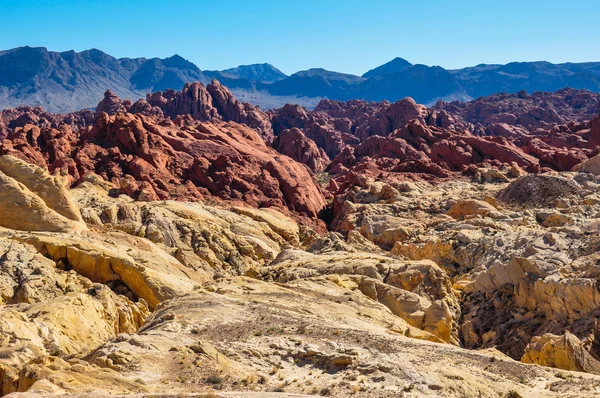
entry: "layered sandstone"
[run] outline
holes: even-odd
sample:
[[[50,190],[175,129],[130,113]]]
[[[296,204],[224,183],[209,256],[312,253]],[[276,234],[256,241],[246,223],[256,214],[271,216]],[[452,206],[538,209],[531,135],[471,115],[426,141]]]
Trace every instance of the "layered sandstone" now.
[[[134,104],[107,93],[91,123],[83,119],[67,124],[67,116],[44,116],[41,110],[5,111],[0,176],[3,185],[0,209],[0,393],[16,396],[175,395],[369,397],[410,396],[485,397],[600,395],[597,268],[600,203],[596,136],[598,119],[560,124],[575,114],[576,99],[561,99],[566,105],[552,108],[562,118],[555,125],[512,123],[507,115],[478,126],[448,108],[428,109],[409,99],[381,103],[323,101],[313,112],[291,105],[267,114],[237,101],[217,81],[206,87],[191,83],[181,92],[156,93]],[[539,121],[553,117],[553,112],[540,114]],[[537,109],[523,109],[533,118]]]
[[[71,184],[82,180],[87,173],[98,173],[118,187],[121,181],[131,175],[136,182],[125,187],[126,192],[136,198],[141,197],[143,191],[152,198],[201,200],[212,196],[226,200],[235,200],[259,207],[277,207],[293,211],[301,217],[309,217],[314,220],[325,205],[323,196],[306,167],[268,147],[257,132],[244,125],[228,122],[201,122],[191,121],[178,125],[167,119],[158,119],[140,114],[118,113],[112,116],[102,112],[92,128],[75,132],[71,130],[40,129],[30,125],[15,130],[4,143],[3,152],[49,167],[50,171],[67,176]]]

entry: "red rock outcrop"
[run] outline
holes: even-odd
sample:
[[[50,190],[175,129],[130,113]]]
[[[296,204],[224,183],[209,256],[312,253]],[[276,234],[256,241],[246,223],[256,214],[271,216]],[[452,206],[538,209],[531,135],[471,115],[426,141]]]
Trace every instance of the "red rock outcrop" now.
[[[422,105],[416,104],[412,98],[406,98],[391,104],[386,101],[379,103],[371,103],[355,100],[346,102],[326,100],[321,101],[316,108],[314,112],[328,117],[332,126],[339,126],[343,129],[344,124],[350,127],[339,132],[350,133],[362,140],[374,135],[384,136],[388,135],[395,130],[403,127],[411,120],[418,119],[424,123],[428,112],[426,107]]]
[[[286,155],[295,160],[308,166],[314,172],[319,173],[325,170],[329,163],[329,159],[323,149],[318,148],[314,141],[308,138],[297,128],[282,131],[275,139],[272,146],[280,153]]]
[[[336,127],[335,120],[322,113],[314,111],[312,112],[307,111],[299,105],[292,105],[288,104],[281,108],[271,112],[271,116],[273,131],[276,136],[285,130],[295,128],[301,129],[306,136],[315,142],[318,147],[323,149],[329,157],[334,157],[341,152],[347,144],[357,144],[360,140],[351,134],[349,127],[341,131]]]
[[[223,200],[242,201],[252,206],[285,208],[314,222],[325,203],[323,195],[306,167],[268,147],[256,131],[244,125],[220,121],[187,123],[180,127],[171,120],[127,113],[118,113],[112,116],[102,113],[92,128],[73,132],[67,125],[61,129],[41,128],[31,125],[16,129],[3,144],[1,152],[11,154],[49,168],[51,172],[59,171],[71,175],[71,181],[76,182],[89,172],[98,174],[118,186],[121,179],[131,176],[140,183],[139,187],[131,186],[129,194],[135,196],[145,192],[145,198],[151,197],[192,200],[216,198]]]
[[[411,98],[406,98],[389,105],[371,117],[363,125],[358,125],[355,133],[359,138],[364,139],[373,135],[385,136],[396,130],[401,128],[411,121],[417,119],[423,121],[427,114],[427,109],[424,105],[419,105]]]
[[[77,112],[66,114],[54,114],[47,112],[40,107],[19,106],[21,107],[7,109],[0,111],[0,137],[3,133],[5,137],[10,131],[28,124],[36,125],[41,128],[58,128],[63,125],[68,125],[74,128],[81,128],[92,125],[95,119],[94,111],[84,110]]]
[[[571,170],[576,165],[588,159],[586,152],[578,148],[568,148],[554,147],[550,145],[538,138],[534,138],[528,142],[526,150],[532,155],[538,158],[541,166],[550,167],[557,170],[566,171]]]
[[[0,140],[4,140],[8,134],[8,129],[6,125],[5,126],[5,122],[1,116],[0,119]]]
[[[347,189],[365,177],[393,180],[447,178],[456,173],[476,174],[479,167],[521,167],[529,171],[567,170],[598,153],[600,145],[600,117],[590,121],[579,122],[572,120],[588,116],[597,97],[587,92],[566,89],[558,92],[510,95],[500,94],[464,104],[440,103],[433,109],[428,109],[409,98],[395,102],[336,101],[324,100],[312,111],[291,104],[267,113],[239,101],[217,81],[205,86],[199,83],[187,84],[181,92],[170,90],[151,94],[133,104],[107,92],[96,113],[85,111],[67,115],[51,115],[38,108],[20,108],[2,111],[0,119],[0,135],[6,135],[0,150],[68,175],[73,184],[90,171],[102,175],[130,196],[145,200],[173,198],[242,201],[254,206],[275,206],[315,220],[326,203],[311,174],[327,171],[332,178],[328,186],[329,194]]]
[[[346,145],[354,146],[369,137],[375,135],[384,136],[388,135],[396,129],[401,128],[413,119],[418,119],[424,122],[428,112],[425,106],[416,104],[410,97],[391,104],[387,101],[376,103],[355,100],[346,102],[329,100],[322,100],[313,111],[308,111],[298,105],[287,105],[280,109],[272,111],[272,123],[275,136],[286,129],[297,128],[302,130],[307,137],[311,139],[332,158],[338,155]]]
[[[595,148],[600,145],[600,125],[595,129],[584,120],[597,112],[599,95],[584,91],[567,89],[552,93],[535,93],[531,95],[522,92],[516,95],[500,94],[465,103],[438,103],[433,109],[427,109],[408,98],[394,103],[385,101],[378,103],[355,100],[345,102],[328,100],[322,100],[313,112],[296,105],[287,105],[281,109],[272,111],[272,123],[275,134],[289,128],[297,128],[311,139],[333,159],[328,170],[340,182],[344,173],[369,170],[369,173],[428,173],[439,176],[447,176],[452,172],[474,172],[480,163],[500,167],[515,164],[531,171],[550,169],[565,171],[596,153]]]
[[[504,123],[512,125],[521,125],[526,128],[545,127],[556,125],[565,124],[571,121],[580,122],[587,121],[599,114],[600,94],[590,92],[586,90],[578,90],[567,88],[558,91],[549,93],[543,92],[535,92],[530,95],[523,91],[516,94],[499,93],[486,97],[482,97],[470,102],[462,102],[456,101],[449,103],[440,101],[433,108],[437,110],[444,110],[469,123],[480,123],[486,126],[491,124]]]
[[[64,124],[58,128],[46,127],[41,128],[35,125],[27,124],[23,127],[18,127],[10,132],[5,140],[0,145],[0,151],[4,154],[9,154],[43,167],[59,162],[70,164],[68,159],[70,155],[75,149],[79,142],[79,134],[78,130],[74,130],[70,125]],[[80,131],[88,131],[85,128]]]
[[[214,105],[224,120],[228,121],[232,121],[245,124],[258,130],[263,133],[263,138],[270,140],[272,139],[271,128],[271,123],[267,115],[257,107],[247,103],[243,103],[236,99],[230,91],[226,87],[222,85],[214,78],[211,83],[206,88],[212,97]]]
[[[206,88],[202,83],[187,83],[181,92],[170,90],[148,94],[146,100],[139,100],[131,107],[130,112],[161,116],[158,112],[159,108],[162,112],[162,116],[174,119],[179,116],[190,115],[193,119],[201,121],[220,120],[245,124],[258,130],[267,141],[272,139],[272,128],[268,115],[257,107],[237,100],[226,87],[222,86],[217,80],[213,80]]]
[[[104,95],[103,99],[98,105],[96,109],[96,116],[100,115],[104,112],[110,115],[113,115],[119,112],[126,112],[127,109],[123,102],[117,95],[113,94],[111,90],[107,90]]]
[[[590,129],[588,142],[587,147],[593,149],[599,146],[600,146],[600,117],[597,117],[591,121],[590,125]]]
[[[452,171],[466,171],[468,166],[486,162],[500,166],[504,164],[509,165],[513,162],[522,167],[535,169],[539,164],[538,159],[528,154],[508,140],[502,137],[479,137],[466,132],[462,133],[450,132],[441,128],[423,125],[417,118],[387,137],[373,136],[366,139],[353,150],[349,149],[344,151],[332,161],[329,170],[335,175],[339,175],[346,170],[365,169],[365,160],[372,166],[368,167],[372,172],[374,167],[382,171],[390,172],[421,173],[442,177],[449,177]]]

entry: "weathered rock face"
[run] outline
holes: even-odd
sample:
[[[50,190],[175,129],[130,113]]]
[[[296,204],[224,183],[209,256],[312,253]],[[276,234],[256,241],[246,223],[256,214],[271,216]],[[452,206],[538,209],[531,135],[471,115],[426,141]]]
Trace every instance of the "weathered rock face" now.
[[[22,184],[34,194],[44,201],[48,207],[64,217],[70,220],[78,222],[82,221],[79,209],[71,200],[68,193],[63,180],[56,176],[51,176],[41,168],[8,155],[0,156],[0,172]]]
[[[247,103],[242,103],[235,98],[228,89],[220,84],[217,80],[213,80],[207,87],[207,91],[212,95],[214,105],[225,120],[245,124],[256,129],[262,133],[263,138],[268,141],[272,140],[271,127],[271,123],[266,114],[256,107]]]
[[[595,123],[571,123],[553,126],[541,125],[529,130],[498,119],[484,128],[461,119],[460,109],[455,106],[446,110],[425,108],[408,98],[397,102],[368,103],[363,101],[322,101],[314,111],[308,111],[299,106],[289,105],[267,114],[252,106],[239,102],[216,80],[205,87],[199,83],[187,84],[181,92],[169,90],[148,95],[147,99],[132,104],[107,92],[96,113],[96,123],[103,119],[103,109],[113,118],[117,112],[138,115],[148,125],[169,126],[168,117],[178,129],[193,127],[199,121],[219,125],[223,121],[243,124],[255,130],[268,145],[286,130],[292,130],[277,138],[275,148],[308,166],[312,171],[321,172],[326,165],[328,156],[332,160],[329,170],[334,179],[329,192],[343,191],[357,177],[383,177],[393,180],[445,178],[458,173],[477,174],[477,169],[509,167],[513,162],[530,172],[570,170],[595,153]],[[71,156],[79,145],[90,141],[102,148],[101,136],[88,137],[89,116],[85,112],[64,116],[51,116],[38,109],[3,111],[3,128],[8,139],[3,142],[2,151],[54,169],[68,170],[71,177],[81,173],[81,168]],[[160,198],[165,189],[137,177],[138,189],[131,191],[139,195],[139,182],[146,181],[144,190],[149,198]],[[562,92],[555,94],[573,106],[586,102],[574,93]],[[93,170],[107,176],[120,174],[115,166],[107,165],[112,170]],[[167,181],[173,173],[161,171],[154,174]],[[488,102],[513,101],[509,99],[489,98]],[[174,177],[184,184],[186,180],[175,173]],[[565,120],[571,120],[570,113],[564,110]],[[189,197],[200,197],[193,192]],[[146,166],[137,164],[138,169]]]
[[[535,364],[567,370],[580,371],[598,374],[600,371],[600,362],[587,351],[581,341],[576,336],[566,331],[563,336],[558,336],[550,334],[546,334],[534,337],[526,349],[522,362]]]
[[[478,200],[467,200],[456,203],[445,213],[455,219],[459,220],[463,220],[477,216],[486,216],[491,213],[496,211],[496,208],[490,204],[484,201]]]
[[[459,304],[452,291],[450,281],[445,272],[430,261],[412,262],[403,262],[388,257],[361,252],[352,253],[334,252],[319,254],[307,253],[303,251],[287,251],[281,253],[278,257],[264,272],[261,278],[272,278],[279,282],[286,282],[298,279],[316,277],[322,275],[348,275],[348,283],[372,299],[378,301],[390,309],[392,313],[406,321],[409,325],[428,332],[442,341],[458,343],[458,334],[456,328]]]
[[[347,173],[363,174],[369,168],[374,175],[392,173],[385,178],[401,175],[412,177],[411,173],[419,173],[421,178],[427,178],[427,174],[444,177],[455,171],[471,173],[471,167],[506,166],[513,162],[531,172],[546,170],[568,171],[595,153],[596,146],[588,120],[598,113],[598,98],[591,93],[567,89],[554,93],[536,93],[532,96],[502,94],[476,100],[464,105],[460,103],[439,103],[429,110],[408,99],[396,102],[369,103],[355,100],[346,102],[326,100],[321,101],[314,111],[308,111],[298,106],[288,105],[281,109],[272,111],[273,130],[276,135],[285,129],[298,128],[333,159],[331,169],[338,178],[348,178]],[[388,144],[403,150],[387,153],[384,160],[361,162],[360,156],[352,156],[353,150],[375,159],[385,157],[378,151],[382,146],[382,137],[386,137]],[[407,147],[422,154],[417,161],[412,154],[406,159]],[[374,135],[381,144],[373,146]],[[365,152],[365,145],[373,150]],[[591,122],[592,132],[597,130]],[[339,177],[340,172],[345,173],[344,177]]]
[[[16,108],[5,109],[0,112],[0,131],[4,131],[4,135],[0,135],[3,140],[10,131],[29,124],[33,124],[41,128],[58,128],[63,125],[67,125],[72,128],[84,128],[94,123],[95,115],[93,111],[85,110],[67,114],[53,114],[45,111],[40,107],[35,107],[21,106]]]
[[[439,101],[433,109],[444,110],[465,120],[470,123],[480,123],[487,125],[498,123],[536,127],[551,124],[565,124],[571,121],[580,122],[589,120],[598,114],[600,99],[600,95],[584,90],[576,90],[567,88],[554,93],[536,92],[530,95],[525,92],[514,94],[501,93],[481,98],[465,103],[457,101],[449,103]]]
[[[28,215],[26,207],[13,208],[11,203],[0,201],[0,212],[4,215],[9,208],[25,222],[37,222],[37,233],[0,228],[0,341],[3,345],[0,360],[0,394],[30,390],[41,392],[90,391],[100,388],[108,392],[137,392],[145,388],[139,383],[125,380],[115,372],[93,365],[82,359],[107,341],[138,330],[152,310],[165,300],[187,295],[213,280],[213,276],[238,275],[275,258],[283,244],[299,244],[299,229],[296,223],[275,211],[238,208],[228,210],[198,205],[173,202],[148,204],[134,201],[124,196],[118,199],[110,198],[99,180],[96,185],[86,182],[72,192],[73,199],[85,208],[84,217],[91,229],[85,231],[56,231],[53,225],[48,226]],[[11,175],[19,178],[18,170],[25,176],[24,182],[41,195],[57,195],[51,200],[46,196],[47,203],[61,204],[60,199],[67,199],[72,208],[73,202],[66,190],[47,190],[50,176],[9,156],[0,160],[0,169],[12,166]],[[125,363],[113,356],[101,363],[103,368]],[[87,376],[73,379],[77,372],[84,372]]]
[[[433,260],[453,282],[454,292],[459,291],[460,315],[456,326],[462,346],[472,348],[495,347],[515,359],[521,359],[531,339],[548,332],[559,335],[569,331],[583,340],[591,333],[599,302],[596,287],[594,262],[597,257],[597,239],[590,237],[597,226],[596,218],[589,218],[598,203],[596,192],[600,181],[591,174],[529,175],[513,180],[515,173],[509,170],[502,178],[490,183],[469,183],[465,181],[407,184],[363,180],[350,192],[336,198],[332,228],[344,234],[348,241],[356,241],[358,236],[379,246],[384,256],[389,249],[391,254],[414,261]],[[303,264],[319,264],[315,259]]]
[[[120,112],[122,113],[127,111],[126,107],[121,99],[117,95],[113,94],[111,90],[107,90],[104,95],[103,99],[98,105],[96,109],[96,116],[106,113],[109,115],[113,115]]]
[[[595,117],[590,123],[590,130],[588,143],[588,147],[591,148],[595,148],[599,146],[600,146],[600,117]]]
[[[0,226],[7,228],[29,231],[42,231],[65,232],[75,230],[86,229],[78,209],[69,198],[63,181],[56,177],[50,175],[42,169],[36,166],[4,154],[0,159]]]
[[[140,327],[149,313],[148,308],[143,300],[134,303],[127,298],[116,294],[104,285],[95,283],[77,273],[59,269],[55,263],[39,254],[32,246],[15,240],[3,229],[0,239],[1,264],[0,285],[0,339],[3,354],[0,360],[0,394],[7,394],[14,391],[26,391],[34,381],[27,374],[27,366],[34,363],[41,364],[50,356],[64,363],[60,358],[77,355],[84,356],[108,339],[113,338],[119,333],[132,333]],[[45,373],[41,370],[33,379],[43,378]]]
[[[308,138],[297,128],[282,131],[275,139],[272,146],[280,153],[285,155],[299,162],[308,166],[315,173],[323,172],[329,163],[329,160],[323,149],[318,148],[314,142]]]
[[[61,136],[59,145],[44,145],[43,133],[32,126],[22,133],[23,139],[15,140],[5,147],[6,152],[24,157],[38,163],[48,162],[49,169],[70,176],[72,182],[79,181],[87,173],[97,173],[117,185],[120,180],[130,175],[137,181],[146,183],[145,189],[153,196],[162,199],[200,199],[213,195],[222,199],[243,201],[255,207],[286,207],[302,216],[314,219],[325,205],[324,198],[307,169],[303,166],[269,148],[255,131],[243,125],[219,122],[207,123],[191,122],[180,127],[165,119],[158,120],[148,116],[119,113],[113,116],[101,115],[92,129],[83,131],[81,136],[71,133]],[[136,197],[140,197],[143,186],[129,192]]]
[[[170,90],[149,94],[145,101],[141,100],[135,103],[129,110],[130,112],[156,115],[158,109],[162,111],[163,116],[175,119],[179,116],[190,115],[193,119],[201,121],[222,120],[245,124],[259,131],[266,140],[272,139],[271,124],[266,114],[256,107],[246,103],[242,103],[233,97],[227,88],[221,85],[216,79],[206,87],[200,83],[187,83],[181,92]]]
[[[600,155],[597,155],[580,163],[576,165],[572,169],[572,171],[588,173],[595,175],[600,175]]]
[[[89,230],[76,232],[17,232],[2,228],[0,235],[0,330],[5,337],[0,363],[2,393],[29,390],[28,394],[58,393],[85,394],[93,391],[120,394],[173,392],[179,394],[216,389],[268,392],[278,388],[293,393],[387,397],[409,389],[419,395],[463,396],[467,388],[475,395],[503,396],[513,390],[525,396],[536,390],[522,380],[549,380],[557,391],[543,390],[546,396],[563,396],[571,391],[600,387],[598,376],[582,374],[583,379],[560,376],[538,367],[525,366],[499,353],[467,351],[459,346],[478,348],[496,347],[514,356],[526,355],[533,362],[561,366],[558,346],[532,340],[544,329],[560,334],[567,330],[583,339],[594,328],[591,314],[600,304],[595,291],[593,243],[571,228],[586,226],[578,203],[594,203],[589,194],[599,183],[592,174],[571,174],[583,191],[570,199],[572,225],[563,230],[538,224],[524,225],[529,213],[506,209],[494,202],[493,193],[507,183],[448,182],[441,184],[369,181],[350,191],[336,203],[334,227],[345,234],[303,235],[296,222],[273,209],[227,208],[169,201],[141,202],[127,196],[109,197],[110,184],[89,173],[81,184],[68,192],[68,199],[80,208]],[[590,372],[595,349],[586,347],[574,346],[576,369]],[[566,250],[566,239],[577,239],[588,249]],[[485,365],[495,381],[479,374]],[[537,208],[539,222],[548,218]]]
[[[86,182],[71,191],[73,198],[83,210],[83,217],[88,224],[121,231],[137,237],[142,237],[157,245],[165,247],[167,252],[173,252],[177,262],[155,259],[144,259],[151,264],[161,260],[180,269],[182,265],[200,273],[198,278],[203,279],[205,274],[215,278],[221,275],[243,275],[252,268],[273,260],[285,243],[299,244],[299,227],[293,220],[272,209],[254,209],[242,207],[234,207],[229,210],[225,210],[203,205],[170,201],[147,203],[133,200],[123,195],[117,200],[109,198],[106,190],[97,184]],[[156,268],[159,272],[163,266],[157,265]]]
[[[348,174],[365,174],[367,170],[374,178],[383,173],[403,177],[412,174],[425,179],[429,176],[448,177],[457,171],[469,171],[472,166],[476,170],[482,168],[484,164],[507,168],[514,164],[532,171],[540,169],[539,160],[528,154],[505,138],[499,137],[484,137],[474,136],[468,133],[457,133],[426,125],[414,119],[401,129],[395,131],[386,137],[376,136],[369,137],[353,149],[347,149],[334,159],[329,169],[338,182],[348,178]]]
[[[449,110],[427,109],[408,99],[394,103],[323,101],[314,112],[292,105],[266,114],[237,101],[215,81],[206,87],[191,83],[180,93],[168,91],[131,104],[107,93],[92,127],[82,114],[70,124],[65,117],[45,117],[41,111],[3,112],[4,139],[0,161],[0,344],[0,393],[25,392],[26,396],[49,394],[184,394],[220,390],[279,397],[305,393],[338,397],[441,396],[580,396],[583,390],[600,395],[600,376],[585,373],[573,378],[570,371],[598,373],[598,310],[600,182],[595,171],[594,122],[528,129],[502,114],[486,127],[474,126]],[[544,120],[554,116],[531,109],[528,117]],[[517,360],[566,370],[559,372],[521,364]],[[327,184],[328,205],[318,183]],[[550,169],[572,169],[576,172],[550,173]]]

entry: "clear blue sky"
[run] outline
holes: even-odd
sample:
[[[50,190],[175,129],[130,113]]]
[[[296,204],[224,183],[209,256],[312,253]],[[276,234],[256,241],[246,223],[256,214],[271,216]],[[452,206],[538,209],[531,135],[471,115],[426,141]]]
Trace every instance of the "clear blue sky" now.
[[[544,60],[555,62],[600,61],[600,0],[541,1],[535,0],[428,0],[344,0],[233,0],[227,1],[177,0],[99,0],[95,1],[69,0],[0,0],[0,50],[24,45],[41,46],[57,51],[97,48],[117,57],[166,57],[176,53],[193,62],[202,69],[222,69],[243,64],[269,62],[288,74],[313,67],[320,67],[341,72],[360,74],[399,55],[411,62],[455,68],[484,63]]]

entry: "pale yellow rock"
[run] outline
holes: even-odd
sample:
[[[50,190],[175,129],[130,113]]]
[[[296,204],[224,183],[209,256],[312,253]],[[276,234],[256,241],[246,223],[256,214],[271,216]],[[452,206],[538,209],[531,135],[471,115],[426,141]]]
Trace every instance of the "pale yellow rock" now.
[[[600,175],[600,155],[597,155],[584,161],[576,165],[572,169],[572,171],[583,172],[592,174],[596,175]]]
[[[527,347],[521,361],[525,363],[532,363],[566,370],[581,371],[600,374],[600,362],[594,358],[587,352],[582,343],[577,337],[567,331],[564,335],[560,336],[549,334],[533,337],[530,343]]]
[[[36,195],[51,209],[66,218],[78,222],[83,222],[79,210],[69,197],[69,193],[64,185],[63,181],[37,166],[23,161],[10,155],[0,156],[0,172],[9,177],[26,186],[30,191]]]
[[[384,245],[392,248],[396,242],[402,242],[417,235],[423,226],[419,223],[413,220],[405,219],[388,215],[368,215],[362,218],[362,224],[359,230],[362,235],[370,241],[380,245]]]
[[[349,275],[363,294],[385,305],[396,315],[415,327],[429,331],[444,341],[458,343],[457,330],[452,325],[458,312],[458,301],[452,289],[450,280],[444,271],[432,261],[404,261],[384,256],[361,252],[350,253],[336,252],[316,255],[298,250],[286,250],[264,271],[271,275],[277,275],[277,281],[285,282],[324,275]],[[444,310],[431,310],[425,322],[426,314],[433,302]],[[439,299],[446,304],[437,303]]]
[[[244,210],[248,215],[243,214],[223,208],[218,208],[197,203],[187,203],[171,201],[137,202],[127,197],[111,198],[100,185],[86,182],[71,191],[71,195],[81,208],[86,210],[82,213],[89,224],[100,225],[120,230],[128,234],[149,239],[165,251],[174,252],[174,257],[188,268],[201,270],[210,276],[217,275],[238,275],[246,273],[249,269],[273,260],[285,244],[297,244],[298,225],[287,217],[281,216],[278,212],[266,209],[254,210]]]
[[[448,397],[555,397],[600,396],[600,376],[584,373],[572,374],[512,360],[523,356],[523,348],[539,330],[562,332],[567,327],[579,336],[588,336],[600,304],[597,226],[592,216],[600,210],[594,202],[580,207],[577,197],[569,198],[569,227],[548,229],[535,222],[536,214],[552,215],[553,208],[526,210],[519,208],[453,218],[443,214],[449,203],[489,200],[505,183],[473,184],[464,179],[432,184],[420,181],[418,189],[389,189],[389,184],[366,179],[337,202],[333,231],[322,237],[301,231],[296,223],[272,210],[230,209],[199,204],[164,201],[140,203],[124,196],[108,198],[104,182],[91,176],[71,194],[89,225],[89,231],[63,232],[27,232],[0,229],[0,392],[27,391],[23,397],[47,394],[148,396],[202,394],[221,396],[288,397],[314,394],[335,397],[443,396]],[[594,345],[591,336],[582,343],[568,337],[564,345],[554,338],[528,348],[531,358],[549,365],[567,367],[586,360]],[[564,179],[576,179],[583,197],[595,194],[597,183],[591,175],[566,173]]]
[[[132,333],[141,326],[149,313],[148,307],[143,300],[135,302],[116,294],[104,285],[96,284],[72,271],[62,271],[50,260],[41,256],[33,246],[17,242],[9,237],[0,236],[0,289],[3,295],[0,308],[0,393],[5,394],[15,391],[25,391],[52,370],[41,365],[49,355],[72,356],[84,356],[120,333]]]
[[[236,213],[245,215],[259,222],[267,223],[272,230],[282,236],[285,240],[291,244],[299,244],[299,227],[297,223],[277,210],[269,208],[257,209],[245,207],[233,207],[231,210]]]
[[[112,234],[109,239],[103,239],[96,235],[90,234],[87,239],[65,235],[50,235],[38,234],[28,237],[25,241],[36,247],[38,251],[56,261],[63,260],[73,269],[80,274],[94,281],[105,283],[120,281],[138,298],[143,298],[148,304],[152,308],[166,299],[191,292],[194,288],[206,282],[210,279],[206,273],[200,270],[188,269],[174,258],[163,251],[151,242],[121,234]],[[120,244],[115,243],[121,238]]]
[[[490,204],[484,201],[478,200],[467,200],[456,203],[445,213],[455,219],[460,220],[464,219],[465,217],[478,215],[485,216],[492,212],[496,211],[496,208]]]
[[[445,342],[451,342],[453,338],[453,314],[450,308],[446,302],[441,300],[437,300],[429,306],[425,312],[421,328],[422,329],[438,337]]]
[[[391,200],[396,199],[399,195],[399,191],[388,184],[380,181],[372,183],[369,189],[369,193],[378,200]]]
[[[496,182],[494,181],[508,182],[509,180],[507,176],[502,172],[496,169],[492,168],[479,168],[477,172],[478,176],[479,176],[481,181],[488,182]]]
[[[565,214],[559,213],[557,212],[550,215],[550,216],[545,219],[542,225],[545,227],[559,227],[567,225],[572,223],[573,222],[572,218]]]
[[[70,220],[48,207],[44,201],[25,186],[14,179],[1,172],[0,173],[0,226],[7,228],[28,231],[40,231],[63,232],[78,230],[84,228],[80,223]]]
[[[565,278],[555,274],[547,277],[524,281],[517,285],[515,291],[515,301],[520,306],[532,310],[542,311],[549,322],[565,320],[572,322],[580,317],[591,313],[600,307],[600,293],[597,289],[595,280],[588,278]]]
[[[395,316],[383,305],[366,297],[355,289],[349,291],[332,280],[345,277],[332,276],[300,279],[279,285],[246,278],[231,278],[220,282],[217,293],[201,292],[165,302],[147,321],[148,325],[141,334],[132,334],[105,345],[92,358],[93,363],[105,363],[117,359],[124,361],[114,367],[131,378],[143,378],[149,391],[167,387],[172,394],[183,393],[198,386],[161,378],[161,372],[173,372],[175,363],[192,380],[203,380],[208,375],[218,375],[223,384],[230,386],[231,380],[244,380],[257,390],[256,396],[270,396],[265,392],[284,384],[287,394],[318,393],[326,388],[327,394],[339,398],[349,396],[370,397],[403,396],[408,389],[415,396],[439,396],[440,390],[450,397],[505,396],[511,391],[518,391],[523,397],[560,397],[565,391],[576,392],[589,383],[596,383],[600,377],[582,374],[583,379],[573,379],[570,386],[559,392],[538,388],[533,381],[539,379],[560,381],[554,371],[522,364],[494,351],[466,351],[457,347],[421,340],[419,333],[431,336],[410,326]],[[353,376],[365,378],[363,383],[352,383]],[[305,380],[311,384],[308,389],[300,380]],[[353,385],[367,385],[362,391]],[[223,396],[244,396],[242,392]],[[406,377],[414,384],[407,388]],[[337,382],[349,379],[349,385]],[[480,377],[483,368],[487,377]],[[223,328],[228,332],[224,341]]]
[[[528,173],[515,162],[511,162],[510,167],[509,174],[508,172],[508,177],[513,178],[518,178],[527,174]]]
[[[392,254],[397,255],[401,255],[413,260],[422,260],[426,259],[431,260],[438,264],[444,264],[450,257],[453,251],[453,246],[451,242],[444,242],[440,240],[430,240],[424,243],[420,243],[396,242],[396,243],[391,251]]]

